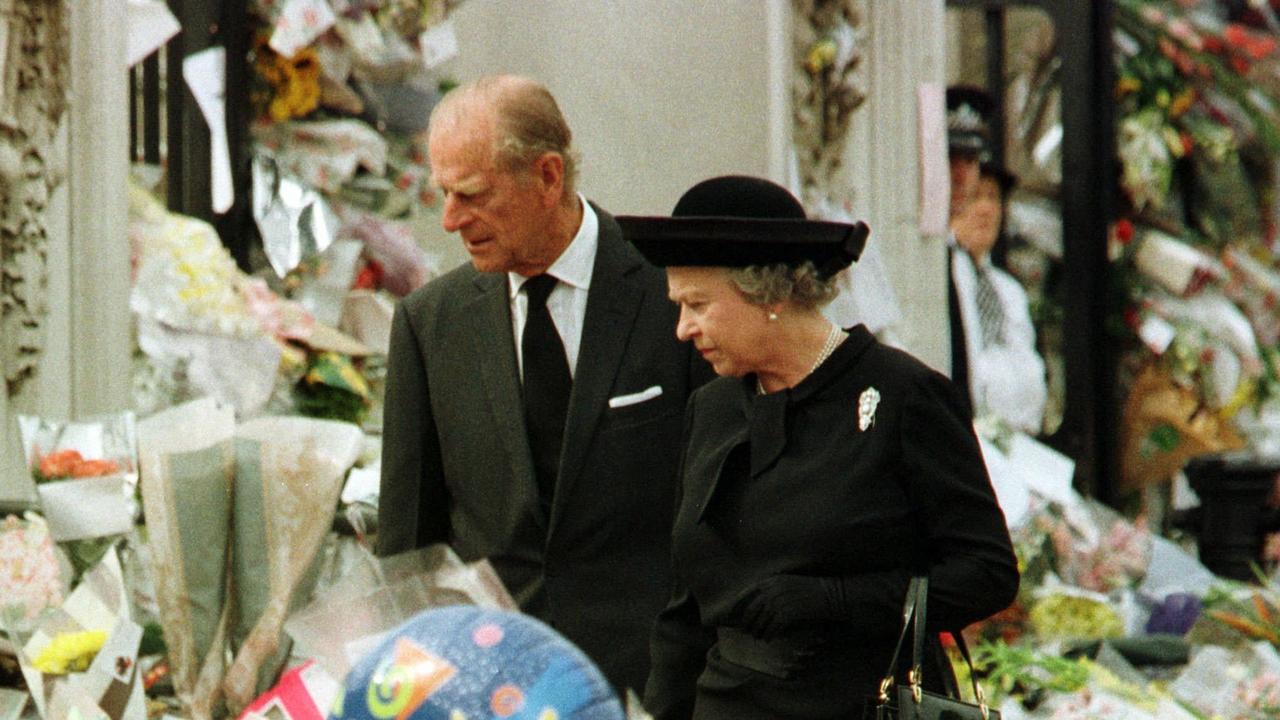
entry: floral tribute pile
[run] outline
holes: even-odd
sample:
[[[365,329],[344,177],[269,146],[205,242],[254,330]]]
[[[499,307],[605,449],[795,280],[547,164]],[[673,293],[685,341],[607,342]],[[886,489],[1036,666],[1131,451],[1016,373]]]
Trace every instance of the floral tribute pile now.
[[[206,223],[168,213],[140,186],[133,189],[131,234],[134,245],[135,290],[132,306],[138,317],[141,361],[134,375],[138,409],[148,413],[206,394],[232,404],[242,419],[266,412],[338,419],[376,428],[393,303],[440,272],[439,259],[426,249],[422,228],[436,225],[436,205],[420,135],[436,102],[453,84],[439,68],[459,51],[450,13],[458,0],[255,0],[246,7],[250,16],[251,206],[263,253],[252,256],[249,276],[236,266]]]
[[[1249,720],[1280,717],[1280,582],[1259,570],[1256,580],[1246,583],[1217,577],[1181,546],[1070,489],[1070,472],[1059,475],[1056,485],[1044,472],[1029,477],[1021,492],[1010,491],[1008,472],[995,477],[1010,524],[1023,581],[1015,604],[1001,613],[965,630],[979,676],[990,702],[1006,719],[1085,720]]]
[[[357,282],[365,289],[382,289],[402,296],[439,270],[415,240],[411,224],[416,216],[433,213],[437,202],[419,138],[436,100],[453,85],[437,68],[458,52],[449,13],[458,0],[382,0],[375,2],[316,0],[257,0],[249,5],[257,24],[250,61],[253,81],[254,212],[269,261],[290,291],[310,303],[324,305],[316,290],[328,284],[344,292]],[[306,226],[299,213],[308,206],[318,216],[332,216],[331,224]],[[325,252],[331,243],[354,242],[355,253]]]
[[[1279,411],[1275,402],[1280,383],[1280,320],[1275,308],[1280,280],[1277,260],[1275,204],[1280,154],[1280,64],[1275,11],[1265,3],[1251,3],[1249,12],[1208,1],[1170,3],[1124,0],[1117,4],[1116,50],[1119,153],[1126,214],[1116,223],[1110,249],[1123,294],[1123,324],[1130,342],[1124,368],[1129,395],[1124,409],[1123,476],[1131,488],[1168,479],[1189,456],[1247,446],[1260,451],[1275,449]]]
[[[1119,193],[1107,248],[1111,264],[1109,335],[1120,351],[1119,404],[1122,432],[1119,442],[1123,492],[1131,493],[1169,481],[1194,455],[1244,448],[1265,451],[1280,449],[1280,408],[1275,399],[1280,388],[1280,267],[1277,263],[1277,182],[1280,178],[1280,26],[1275,3],[1210,0],[1116,0],[1112,49]],[[1023,182],[1010,209],[1010,233],[1029,242],[1015,243],[1008,258],[1011,269],[1026,284],[1050,374],[1050,416],[1061,412],[1062,386],[1060,278],[1063,239],[1056,198],[1061,181],[1061,93],[1051,31],[1028,34],[1029,61],[1006,89],[1010,157]],[[1058,417],[1047,417],[1045,431],[1053,433]]]

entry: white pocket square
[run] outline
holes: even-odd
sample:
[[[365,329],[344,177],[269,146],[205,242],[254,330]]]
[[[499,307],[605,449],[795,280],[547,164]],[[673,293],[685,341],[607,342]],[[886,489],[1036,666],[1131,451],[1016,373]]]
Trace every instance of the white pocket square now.
[[[608,404],[610,408],[619,408],[637,404],[647,401],[662,395],[663,391],[660,386],[655,385],[637,393],[617,396],[609,399]]]

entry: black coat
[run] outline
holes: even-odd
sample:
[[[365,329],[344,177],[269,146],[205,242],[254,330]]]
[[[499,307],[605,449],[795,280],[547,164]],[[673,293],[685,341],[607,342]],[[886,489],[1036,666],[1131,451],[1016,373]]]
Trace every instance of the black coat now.
[[[790,391],[756,396],[754,377],[717,379],[694,394],[686,412],[686,445],[681,474],[682,488],[674,529],[675,592],[655,629],[646,704],[657,720],[729,718],[854,718],[888,668],[909,577],[926,571],[930,578],[928,605],[930,629],[958,629],[1007,607],[1016,592],[1019,577],[1004,517],[997,504],[965,406],[952,382],[905,353],[880,344],[860,325],[823,365]],[[755,645],[734,628],[736,600],[766,577],[782,574],[848,577],[847,619]],[[784,672],[761,671],[755,659],[773,653],[791,662]],[[926,668],[926,684],[938,687],[940,677]],[[865,407],[876,392],[879,400],[870,414]]]
[[[401,301],[393,323],[385,401],[378,551],[382,556],[440,542],[449,543],[464,560],[489,559],[523,610],[553,626],[586,652],[615,686],[640,689],[648,672],[648,639],[652,623],[665,602],[669,583],[670,536],[679,454],[682,411],[693,388],[713,375],[707,365],[674,336],[678,309],[668,299],[664,272],[644,262],[610,215],[598,209],[599,238],[564,437],[561,466],[549,515],[541,509],[525,426],[505,273],[478,273],[469,263],[430,283]],[[610,408],[610,398],[640,393],[656,386],[662,394],[640,403]]]

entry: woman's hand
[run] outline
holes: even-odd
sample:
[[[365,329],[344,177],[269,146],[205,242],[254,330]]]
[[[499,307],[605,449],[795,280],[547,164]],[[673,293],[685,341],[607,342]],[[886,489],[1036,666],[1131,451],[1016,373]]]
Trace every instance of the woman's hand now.
[[[831,597],[825,578],[793,575],[777,575],[765,579],[742,595],[735,604],[734,611],[743,629],[754,636],[764,639],[771,639],[800,626],[833,619]]]

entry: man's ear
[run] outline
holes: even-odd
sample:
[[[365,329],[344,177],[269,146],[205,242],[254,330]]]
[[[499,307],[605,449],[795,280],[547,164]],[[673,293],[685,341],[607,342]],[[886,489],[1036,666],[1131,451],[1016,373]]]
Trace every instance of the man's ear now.
[[[544,198],[544,206],[549,208],[561,202],[564,190],[564,159],[559,153],[548,151],[536,158],[533,167],[533,175]]]

